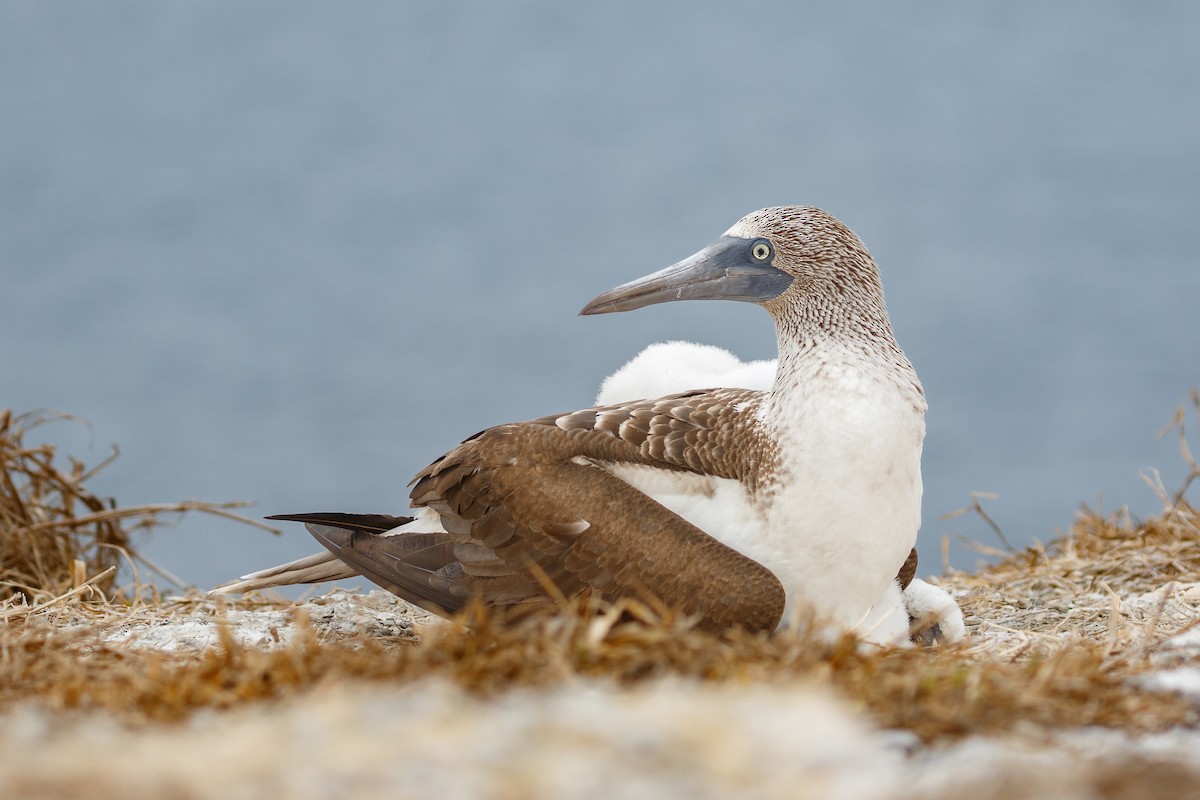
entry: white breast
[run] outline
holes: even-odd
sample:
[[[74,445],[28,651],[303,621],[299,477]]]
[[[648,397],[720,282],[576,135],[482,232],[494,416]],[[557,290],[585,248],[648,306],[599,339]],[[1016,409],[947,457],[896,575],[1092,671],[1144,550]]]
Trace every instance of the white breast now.
[[[887,590],[914,544],[919,529],[921,492],[920,455],[924,429],[922,417],[879,396],[847,397],[826,403],[814,403],[802,418],[793,421],[781,437],[782,473],[771,501],[764,536],[787,541],[778,563],[771,567],[788,590],[788,613],[799,612],[798,599],[845,627],[857,627]]]

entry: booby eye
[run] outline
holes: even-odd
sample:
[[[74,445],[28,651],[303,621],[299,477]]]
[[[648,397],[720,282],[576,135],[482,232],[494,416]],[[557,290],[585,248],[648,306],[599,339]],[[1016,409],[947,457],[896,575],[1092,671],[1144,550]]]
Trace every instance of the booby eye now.
[[[751,250],[751,254],[754,259],[758,261],[766,261],[772,256],[772,250],[770,244],[764,240],[759,240],[752,245]]]

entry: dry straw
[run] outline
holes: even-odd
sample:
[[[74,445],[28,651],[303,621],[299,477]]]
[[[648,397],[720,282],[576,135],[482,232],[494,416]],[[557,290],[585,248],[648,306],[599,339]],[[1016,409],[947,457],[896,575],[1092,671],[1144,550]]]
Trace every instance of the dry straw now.
[[[166,515],[197,511],[235,519],[269,530],[273,529],[229,511],[243,504],[227,503],[186,502],[119,507],[114,499],[101,498],[83,486],[88,480],[117,460],[118,450],[92,468],[72,457],[64,464],[51,443],[28,444],[29,434],[52,422],[82,422],[68,414],[40,411],[17,415],[3,409],[0,418],[0,601],[41,605],[62,598],[112,590],[119,566],[139,563],[157,573],[164,572],[140,556],[130,544],[133,533],[151,530]]]

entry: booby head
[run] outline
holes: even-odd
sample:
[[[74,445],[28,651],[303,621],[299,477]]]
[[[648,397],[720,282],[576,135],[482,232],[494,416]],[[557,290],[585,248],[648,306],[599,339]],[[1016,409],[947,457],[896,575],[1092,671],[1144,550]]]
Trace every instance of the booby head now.
[[[580,313],[590,315],[631,310],[658,303],[680,300],[719,299],[753,302],[763,306],[774,316],[805,305],[814,295],[823,294],[823,287],[835,288],[840,296],[848,290],[864,290],[869,298],[883,300],[877,270],[864,245],[851,230],[825,211],[805,205],[765,208],[744,216],[715,242],[676,264],[608,291],[593,299]]]

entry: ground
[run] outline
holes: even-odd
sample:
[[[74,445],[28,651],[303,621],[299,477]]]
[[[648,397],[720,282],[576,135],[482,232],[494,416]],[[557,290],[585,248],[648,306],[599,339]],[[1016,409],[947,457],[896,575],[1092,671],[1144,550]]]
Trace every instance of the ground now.
[[[1200,517],[1186,499],[1187,485],[1174,494],[1162,490],[1163,512],[1146,521],[1082,511],[1067,536],[1047,546],[1009,553],[974,574],[951,572],[935,579],[960,601],[968,623],[967,641],[954,646],[881,650],[800,631],[774,636],[702,633],[667,610],[631,603],[619,608],[577,604],[525,619],[503,619],[476,611],[455,623],[433,617],[382,591],[337,589],[302,602],[255,597],[220,603],[193,591],[163,596],[151,588],[119,586],[95,555],[111,505],[62,515],[69,538],[53,545],[70,559],[53,569],[51,554],[29,555],[33,533],[47,534],[47,512],[19,519],[14,506],[0,509],[0,575],[11,593],[0,614],[0,795],[37,797],[436,797],[537,798],[647,797],[928,798],[1200,798]],[[6,484],[24,512],[79,490],[81,471],[43,484],[37,505],[11,469]]]

